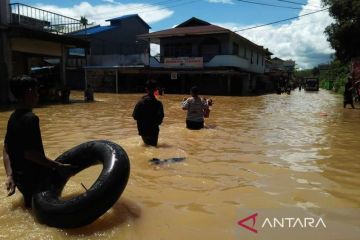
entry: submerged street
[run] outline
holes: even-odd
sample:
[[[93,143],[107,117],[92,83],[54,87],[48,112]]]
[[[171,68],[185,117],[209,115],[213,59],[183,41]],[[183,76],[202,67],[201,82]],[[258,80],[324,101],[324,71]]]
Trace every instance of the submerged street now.
[[[190,131],[185,128],[185,115],[180,106],[183,95],[165,95],[160,98],[164,105],[165,119],[160,128],[159,147],[144,147],[137,133],[136,124],[131,115],[139,94],[95,94],[96,103],[82,103],[82,92],[72,93],[71,99],[80,101],[67,105],[51,105],[33,109],[39,118],[46,155],[53,159],[70,148],[86,141],[104,139],[116,142],[126,150],[131,162],[131,171],[128,184],[122,196],[109,212],[89,226],[73,230],[60,230],[36,223],[32,214],[23,208],[21,195],[18,191],[14,197],[6,197],[5,188],[2,188],[0,212],[0,239],[61,239],[65,236],[70,239],[240,239],[242,232],[237,222],[248,215],[241,212],[252,209],[260,212],[265,209],[278,210],[286,213],[286,209],[298,209],[301,213],[322,217],[327,225],[328,235],[318,235],[318,239],[340,239],[341,232],[331,226],[338,226],[347,229],[347,239],[355,239],[360,233],[358,220],[360,204],[360,148],[360,109],[343,109],[342,96],[323,90],[316,92],[300,92],[296,90],[289,95],[278,95],[272,94],[253,97],[231,97],[211,96],[214,102],[210,116],[206,121],[208,128],[198,131]],[[64,199],[85,192],[82,183],[89,189],[101,170],[99,165],[82,172],[70,179],[63,194]],[[186,157],[184,161],[157,167],[149,164],[148,160],[155,158],[164,159],[173,157]],[[4,139],[7,121],[12,111],[1,111],[0,116],[0,139]],[[1,164],[0,181],[5,182],[5,172]],[[282,237],[291,236],[289,229]]]

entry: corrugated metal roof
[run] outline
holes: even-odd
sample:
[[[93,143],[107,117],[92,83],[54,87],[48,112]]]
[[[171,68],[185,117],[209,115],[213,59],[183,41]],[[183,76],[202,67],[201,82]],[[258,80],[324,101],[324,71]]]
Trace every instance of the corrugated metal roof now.
[[[191,18],[186,21],[182,23],[175,27],[178,28],[183,27],[200,26],[204,26],[211,25],[210,23],[203,20],[199,19],[195,17],[193,17]]]
[[[151,29],[151,27],[137,14],[128,14],[130,15],[126,15],[115,18],[109,19],[105,21],[116,22],[126,19],[131,18],[138,18],[147,28]]]
[[[146,34],[139,35],[139,37],[156,38],[161,38],[173,36],[177,36],[196,35],[215,34],[218,33],[231,33],[231,31],[227,29],[214,25],[209,25],[207,26],[203,26],[185,27],[175,28],[159,31]]]
[[[77,36],[80,35],[90,35],[95,34],[101,32],[107,31],[116,27],[117,26],[94,26],[96,27],[89,28],[85,30],[86,29],[70,34],[73,35]]]
[[[169,37],[179,37],[188,36],[201,35],[220,34],[225,33],[232,34],[257,47],[263,48],[262,46],[258,45],[242,36],[228,29],[215,25],[209,24],[211,25],[204,25],[184,27],[177,27],[160,31],[154,32],[147,34],[142,34],[137,36],[138,38],[143,39],[149,39],[152,41],[151,42],[159,44],[160,43],[159,39]],[[191,21],[197,21],[200,19],[192,18],[179,25],[181,25],[187,23]],[[202,21],[205,23],[207,22]]]

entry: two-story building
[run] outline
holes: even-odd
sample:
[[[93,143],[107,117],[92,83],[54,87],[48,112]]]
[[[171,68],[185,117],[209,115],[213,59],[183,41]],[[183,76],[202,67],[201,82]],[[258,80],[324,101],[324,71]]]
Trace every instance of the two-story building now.
[[[50,65],[46,60],[51,60],[54,64],[53,66],[56,70],[56,74],[49,78],[43,78],[42,85],[48,86],[46,90],[50,88],[63,88],[67,86],[66,67],[70,48],[87,48],[89,43],[85,40],[69,36],[69,33],[85,28],[79,20],[19,3],[9,4],[9,0],[2,0],[0,3],[0,75],[0,102],[4,103],[9,102],[10,97],[9,90],[9,81],[12,77],[25,74],[31,74],[33,69]]]
[[[85,68],[85,82],[92,85],[97,91],[124,91],[124,79],[118,79],[119,74],[134,73],[138,73],[141,68],[148,67],[149,59],[149,43],[141,40],[137,39],[137,35],[149,33],[150,26],[137,14],[132,14],[106,20],[111,25],[102,26],[98,25],[75,32],[71,33],[72,36],[86,38],[90,43],[90,49],[87,55],[87,62]],[[75,88],[83,88],[84,81],[80,81],[78,76],[73,82]],[[132,77],[136,78],[137,74]]]
[[[246,95],[254,93],[261,84],[256,84],[261,82],[265,67],[264,61],[265,49],[236,33],[230,30],[193,17],[173,28],[141,35],[138,36],[139,39],[160,45],[160,54],[159,58],[150,58],[151,75],[160,80],[161,84],[167,89],[167,92],[185,93],[192,85],[196,85],[201,89],[203,93],[213,94]]]
[[[294,81],[293,76],[295,69],[295,61],[291,60],[292,59],[286,60],[284,60],[280,58],[276,57],[272,58],[270,58],[266,60],[265,65],[265,73],[267,77],[269,77],[274,84],[276,88],[286,88],[290,86],[291,85],[291,81]]]

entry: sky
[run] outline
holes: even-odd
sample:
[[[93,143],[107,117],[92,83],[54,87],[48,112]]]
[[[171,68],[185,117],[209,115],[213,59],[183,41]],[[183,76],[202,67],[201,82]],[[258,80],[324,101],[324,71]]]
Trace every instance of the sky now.
[[[104,20],[128,14],[139,14],[151,27],[151,32],[171,28],[192,17],[196,17],[206,21],[229,29],[252,41],[257,44],[269,49],[274,55],[285,60],[290,59],[295,60],[299,69],[311,68],[323,63],[328,63],[334,52],[327,41],[324,32],[325,28],[334,21],[325,10],[324,11],[277,24],[247,30],[243,29],[299,16],[322,9],[321,0],[137,0],[133,1],[127,0],[84,0],[80,1],[66,0],[18,0],[9,2],[17,2],[37,7],[78,19],[82,16],[86,17],[90,23],[105,25],[110,24]],[[159,51],[157,46],[152,46],[152,55]]]

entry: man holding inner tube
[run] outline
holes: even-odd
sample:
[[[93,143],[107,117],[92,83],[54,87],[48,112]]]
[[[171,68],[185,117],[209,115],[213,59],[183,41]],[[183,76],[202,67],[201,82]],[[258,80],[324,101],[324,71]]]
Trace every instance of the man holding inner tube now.
[[[9,196],[14,195],[16,186],[23,195],[26,208],[31,208],[32,196],[38,190],[41,183],[49,176],[56,172],[61,175],[66,176],[72,175],[73,168],[69,165],[50,160],[45,156],[39,124],[39,118],[32,112],[32,108],[38,103],[38,93],[36,80],[29,77],[21,77],[11,81],[10,82],[11,91],[18,100],[18,105],[16,109],[12,114],[8,122],[3,151],[3,159],[7,177],[5,182]]]

